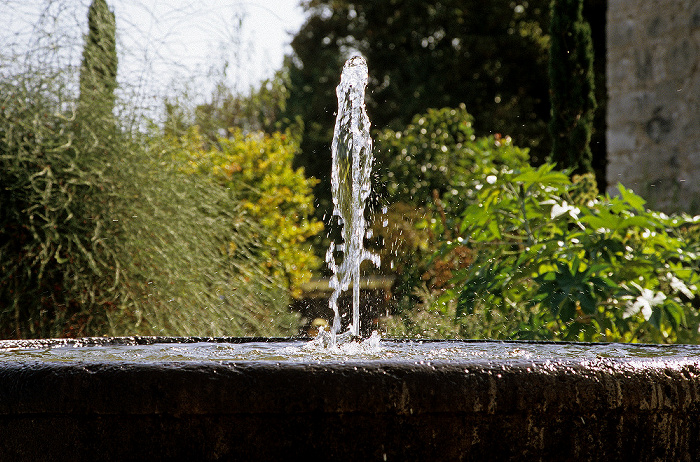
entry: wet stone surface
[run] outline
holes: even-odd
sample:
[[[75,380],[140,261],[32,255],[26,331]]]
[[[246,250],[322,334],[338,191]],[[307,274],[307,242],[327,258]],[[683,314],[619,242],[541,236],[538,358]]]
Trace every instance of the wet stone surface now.
[[[655,346],[560,344],[516,342],[381,342],[378,346],[358,344],[336,352],[315,351],[309,341],[264,341],[257,339],[185,339],[134,338],[78,341],[0,342],[0,460],[119,460],[164,459],[223,460],[288,460],[293,455],[314,460],[500,460],[693,460],[700,446],[700,348],[689,346]]]

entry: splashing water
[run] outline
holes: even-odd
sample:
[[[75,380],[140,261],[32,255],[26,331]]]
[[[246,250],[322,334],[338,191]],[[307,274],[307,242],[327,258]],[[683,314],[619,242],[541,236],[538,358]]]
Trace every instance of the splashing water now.
[[[429,364],[433,362],[488,361],[525,361],[547,363],[565,361],[580,364],[601,360],[620,360],[628,364],[677,359],[700,361],[700,349],[695,345],[671,344],[650,345],[632,344],[601,344],[513,341],[425,340],[382,340],[377,333],[360,341],[330,343],[330,332],[311,341],[297,340],[274,340],[258,341],[254,339],[176,338],[148,337],[21,340],[0,340],[0,367],[7,362],[20,362],[27,364],[34,362],[126,363],[195,362],[202,363],[235,361],[313,363],[347,361],[370,361],[407,362],[415,364]]]
[[[333,338],[339,332],[341,325],[338,303],[338,297],[352,285],[353,320],[349,330],[350,335],[357,337],[360,331],[359,323],[360,266],[363,261],[369,260],[379,267],[379,256],[364,249],[363,240],[366,233],[365,202],[371,192],[371,173],[373,161],[372,144],[369,132],[370,122],[366,113],[364,99],[368,76],[366,60],[360,56],[354,56],[345,63],[342,71],[340,83],[337,87],[338,109],[332,144],[332,168],[331,177],[333,202],[334,206],[333,215],[338,217],[342,227],[342,241],[338,243],[331,243],[326,255],[326,261],[333,274],[330,281],[330,287],[334,290],[328,303],[335,313],[332,329]],[[343,258],[340,264],[336,263],[335,252],[343,252]]]

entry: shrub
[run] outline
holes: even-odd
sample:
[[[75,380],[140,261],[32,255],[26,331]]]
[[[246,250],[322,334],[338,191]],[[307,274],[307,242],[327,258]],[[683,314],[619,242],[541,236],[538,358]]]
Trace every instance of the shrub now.
[[[546,164],[536,169],[531,167],[503,173],[493,181],[484,181],[478,192],[477,200],[463,211],[458,238],[444,241],[445,249],[467,246],[476,258],[468,267],[454,271],[445,297],[458,299],[456,316],[459,323],[469,318],[481,319],[476,329],[464,334],[480,337],[485,332],[501,338],[548,339],[599,341],[694,342],[698,340],[698,315],[692,304],[700,277],[696,261],[697,243],[684,238],[683,229],[699,220],[685,216],[670,217],[644,209],[644,200],[619,184],[620,197],[599,196],[582,204],[582,189],[590,190],[590,181],[571,182],[565,174],[554,170],[552,165]]]
[[[417,115],[405,129],[400,131],[386,130],[377,135],[376,147],[377,157],[385,166],[383,184],[390,202],[405,202],[421,206],[434,202],[435,191],[439,198],[451,197],[456,189],[467,187],[474,177],[497,172],[502,167],[515,168],[526,164],[528,160],[527,150],[513,146],[510,138],[497,135],[476,138],[472,127],[473,118],[463,105],[457,108],[429,109],[426,113]],[[454,204],[449,199],[447,204]],[[460,203],[466,198],[460,198]]]
[[[433,255],[437,249],[436,234],[452,233],[460,213],[475,197],[469,191],[476,191],[475,186],[480,178],[497,174],[501,171],[526,165],[529,151],[514,147],[510,138],[497,135],[476,138],[472,126],[473,119],[463,106],[456,108],[431,109],[414,117],[412,122],[402,131],[385,130],[377,136],[375,150],[381,166],[380,185],[375,186],[390,204],[383,215],[378,216],[373,227],[373,233],[383,244],[379,250],[384,271],[396,274],[396,310],[410,310],[417,302],[425,305],[416,294],[423,293],[422,287],[430,277],[433,266]],[[434,289],[430,283],[427,289]]]
[[[95,0],[91,5],[80,70],[66,65],[65,57],[72,53],[70,31],[58,26],[66,8],[49,8],[31,29],[30,53],[22,37],[2,51],[8,66],[2,67],[0,83],[0,337],[40,337],[100,335],[287,335],[297,333],[299,316],[288,311],[289,294],[283,282],[264,269],[267,259],[257,253],[263,228],[244,212],[243,204],[231,189],[222,188],[212,178],[184,173],[187,164],[175,155],[177,151],[159,131],[146,134],[127,128],[148,126],[132,101],[120,100],[117,111],[123,118],[115,115],[116,66],[114,17],[103,0]]]
[[[699,319],[695,294],[700,279],[697,262],[700,217],[668,216],[644,209],[644,200],[619,184],[620,197],[600,196],[593,174],[576,175],[572,179],[549,163],[537,168],[527,165],[527,151],[514,147],[506,136],[474,137],[470,129],[471,118],[462,108],[432,111],[414,118],[414,122],[402,132],[385,131],[376,142],[388,167],[384,179],[389,197],[402,201],[392,205],[382,219],[390,223],[385,227],[375,226],[375,232],[385,236],[382,259],[386,271],[396,271],[398,299],[395,317],[386,321],[389,334],[433,337],[442,335],[483,338],[607,341],[697,342]],[[452,318],[452,329],[445,324],[445,318]]]
[[[213,179],[217,187],[234,191],[241,205],[240,214],[230,225],[235,228],[240,221],[253,221],[259,225],[257,241],[252,252],[263,261],[268,276],[284,279],[295,295],[299,295],[299,285],[311,278],[311,272],[319,268],[321,261],[313,252],[307,241],[323,229],[323,224],[313,218],[313,198],[311,191],[317,180],[305,178],[303,169],[292,169],[292,160],[298,148],[298,140],[288,133],[265,134],[261,132],[245,134],[240,129],[231,129],[229,137],[218,137],[214,145],[206,149],[195,127],[179,140],[182,144],[181,157],[187,161],[187,171]],[[234,250],[238,246],[231,242],[230,248]]]
[[[2,98],[0,117],[0,207],[0,336],[5,337],[28,337],[78,335],[94,332],[105,322],[106,310],[114,306],[119,297],[113,286],[115,280],[110,199],[107,190],[111,187],[102,158],[106,145],[77,135],[74,114],[62,111],[56,95],[63,75],[38,79],[17,79],[13,82],[3,82],[0,91]]]
[[[158,135],[147,141],[110,132],[98,133],[84,127],[58,104],[60,91],[45,84],[32,88],[30,78],[21,86],[4,85],[0,129],[0,270],[0,335],[5,338],[101,335],[289,335],[297,332],[298,316],[288,312],[288,297],[283,284],[262,270],[266,260],[252,251],[258,246],[260,229],[249,217],[245,219],[242,204],[231,191],[220,187],[210,179],[187,175]],[[235,242],[236,252],[229,251]]]
[[[119,317],[112,320],[112,329],[121,334],[132,332],[154,335],[237,336],[283,336],[296,334],[298,330],[298,315],[288,310],[289,296],[283,281],[265,272],[266,260],[257,253],[261,234],[261,226],[245,214],[243,203],[231,189],[222,188],[212,178],[187,173],[188,164],[180,156],[181,146],[172,142],[172,138],[154,133],[119,160],[115,170],[120,188],[115,192],[121,199],[115,212],[120,224],[119,253],[123,276],[120,285],[128,294]]]

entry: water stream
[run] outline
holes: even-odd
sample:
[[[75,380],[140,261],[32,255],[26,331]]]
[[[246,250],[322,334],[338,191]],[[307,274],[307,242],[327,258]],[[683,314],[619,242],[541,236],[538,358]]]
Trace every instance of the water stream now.
[[[379,257],[364,248],[363,241],[367,231],[367,224],[365,218],[365,202],[371,192],[371,174],[373,161],[372,142],[369,132],[370,122],[365,109],[365,90],[368,79],[368,71],[365,59],[360,56],[354,56],[345,63],[342,71],[340,83],[336,89],[338,108],[332,144],[332,170],[331,174],[333,205],[333,215],[338,217],[339,222],[342,226],[341,242],[331,243],[326,255],[326,261],[333,274],[330,280],[330,288],[334,290],[328,302],[334,313],[331,343],[335,343],[335,335],[342,329],[338,303],[341,294],[352,286],[352,323],[348,331],[351,336],[358,337],[360,332],[359,301],[360,291],[360,266],[363,261],[369,260],[379,267]],[[335,256],[339,253],[344,254],[339,264]]]

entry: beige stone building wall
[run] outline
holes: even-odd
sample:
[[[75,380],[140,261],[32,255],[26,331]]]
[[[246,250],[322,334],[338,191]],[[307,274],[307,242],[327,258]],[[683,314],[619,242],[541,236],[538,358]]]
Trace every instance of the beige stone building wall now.
[[[608,164],[607,177],[609,192],[614,193],[618,182],[644,197],[651,208],[668,211],[700,212],[700,0],[608,0],[607,23],[607,84],[608,88],[607,137]]]

